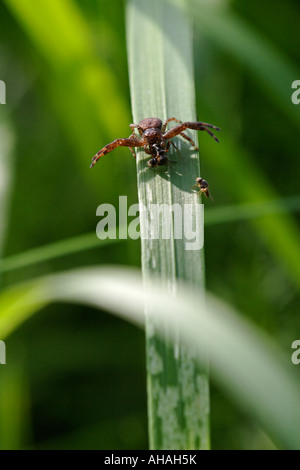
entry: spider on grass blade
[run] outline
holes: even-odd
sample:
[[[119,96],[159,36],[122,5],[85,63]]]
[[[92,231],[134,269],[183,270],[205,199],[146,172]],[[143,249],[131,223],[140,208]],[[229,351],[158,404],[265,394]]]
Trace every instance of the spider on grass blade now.
[[[182,122],[174,117],[166,120],[163,124],[160,118],[145,118],[137,124],[131,124],[132,134],[127,138],[119,138],[108,144],[95,154],[92,160],[91,168],[93,167],[99,159],[119,146],[124,146],[129,147],[134,157],[136,156],[134,150],[135,147],[144,147],[145,152],[153,157],[147,163],[149,167],[157,167],[165,164],[169,161],[166,155],[168,151],[171,143],[175,146],[171,139],[178,135],[184,138],[192,144],[197,151],[198,149],[192,139],[182,131],[189,129],[208,132],[210,136],[214,138],[216,142],[219,142],[216,136],[212,133],[210,129],[220,131],[220,128],[210,124],[202,122]],[[177,121],[178,125],[166,131],[167,124],[171,121]],[[138,129],[139,135],[134,133],[134,129]]]

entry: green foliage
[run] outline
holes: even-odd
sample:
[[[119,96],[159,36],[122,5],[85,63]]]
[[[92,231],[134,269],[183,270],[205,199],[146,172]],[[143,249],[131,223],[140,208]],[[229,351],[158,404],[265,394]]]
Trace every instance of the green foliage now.
[[[76,306],[63,302],[61,297],[49,296],[45,275],[77,267],[111,263],[140,267],[140,241],[125,240],[105,245],[89,238],[97,223],[96,208],[101,203],[112,203],[117,207],[119,194],[128,194],[128,205],[137,202],[135,163],[127,149],[116,149],[90,170],[90,160],[94,153],[114,138],[130,135],[128,125],[146,112],[171,113],[182,119],[192,119],[196,108],[180,95],[174,101],[174,93],[183,81],[185,86],[192,86],[192,78],[174,72],[173,65],[179,59],[191,65],[188,37],[178,45],[182,32],[170,37],[170,23],[176,18],[165,14],[166,3],[161,1],[162,17],[150,42],[138,32],[151,16],[146,16],[127,33],[135,35],[135,52],[144,46],[142,62],[134,64],[129,76],[142,77],[151,92],[145,100],[143,85],[135,82],[131,117],[126,51],[125,17],[126,5],[122,1],[90,0],[41,0],[33,7],[25,0],[6,0],[0,4],[0,79],[6,81],[7,105],[0,105],[0,201],[1,283],[1,334],[7,345],[7,366],[0,366],[0,448],[81,448],[130,449],[147,447],[144,334],[121,320],[93,311],[91,298]],[[199,134],[201,174],[209,183],[214,200],[205,205],[205,238],[206,282],[208,289],[263,329],[286,354],[283,366],[276,352],[267,348],[268,362],[260,361],[266,351],[259,348],[247,358],[254,369],[248,369],[229,348],[239,342],[253,346],[252,326],[240,335],[231,321],[223,325],[228,341],[223,347],[225,365],[217,368],[218,360],[212,353],[213,383],[211,397],[211,431],[213,448],[247,449],[274,448],[259,425],[283,448],[298,448],[298,434],[287,421],[294,412],[293,385],[287,390],[293,366],[290,360],[291,344],[300,330],[299,311],[300,267],[299,236],[299,167],[298,146],[299,107],[291,103],[291,81],[300,79],[298,37],[300,10],[297,2],[274,0],[271,8],[267,2],[189,0],[186,4],[194,21],[194,51],[197,118],[222,127],[221,142],[218,146],[205,135]],[[151,187],[155,197],[181,198],[180,180],[186,183],[186,197],[194,198],[189,189],[198,175],[197,158],[190,152],[183,160],[172,154],[178,163],[164,171],[172,177],[172,185],[153,169],[142,173],[144,162],[138,160],[138,178],[141,198],[145,187]],[[127,284],[127,270],[121,279],[111,279],[110,301],[123,298],[123,306],[133,310],[127,299],[137,291]],[[163,95],[155,95],[151,78],[162,65],[165,71],[164,80],[155,89],[165,90]],[[151,50],[163,43],[163,49],[155,62]],[[161,25],[166,26],[167,43],[162,40]],[[102,300],[99,309],[110,307]],[[100,284],[94,289],[97,297],[100,291]],[[164,51],[172,49],[167,58]]]

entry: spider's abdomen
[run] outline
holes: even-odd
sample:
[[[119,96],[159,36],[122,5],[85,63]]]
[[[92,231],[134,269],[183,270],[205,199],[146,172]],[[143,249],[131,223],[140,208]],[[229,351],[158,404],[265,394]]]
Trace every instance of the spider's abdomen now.
[[[146,118],[139,122],[138,126],[144,131],[147,129],[152,128],[161,129],[162,127],[162,122],[159,118],[155,118],[151,117],[153,118]]]

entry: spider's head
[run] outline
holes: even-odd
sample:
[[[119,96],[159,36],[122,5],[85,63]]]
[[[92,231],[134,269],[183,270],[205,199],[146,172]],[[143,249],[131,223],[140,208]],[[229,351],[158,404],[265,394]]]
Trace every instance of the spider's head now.
[[[143,133],[143,139],[150,145],[156,144],[161,142],[162,138],[162,134],[159,128],[147,128]]]

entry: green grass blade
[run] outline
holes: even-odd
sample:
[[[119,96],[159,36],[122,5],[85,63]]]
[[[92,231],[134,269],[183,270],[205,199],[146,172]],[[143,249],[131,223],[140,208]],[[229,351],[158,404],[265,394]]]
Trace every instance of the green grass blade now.
[[[110,244],[123,241],[122,239],[116,238],[115,239],[110,236],[109,231],[106,232],[107,238],[99,240],[94,232],[63,240],[32,249],[6,258],[0,261],[0,272],[6,272],[30,266],[64,256],[73,254],[93,248],[101,248]],[[123,227],[120,228],[122,231]]]
[[[177,298],[171,297],[159,280],[153,281],[150,290],[144,290],[141,277],[134,269],[106,268],[84,269],[52,275],[5,290],[0,295],[0,337],[4,338],[9,319],[14,328],[44,305],[54,301],[74,302],[108,310],[140,326],[144,324],[144,306],[146,301],[154,313],[161,336],[165,334],[166,328],[176,344],[178,340],[178,326],[181,332],[181,340],[193,346],[199,360],[206,362],[206,351],[209,346],[211,370],[215,378],[222,387],[237,404],[263,427],[279,446],[285,449],[300,449],[300,437],[299,424],[300,418],[299,401],[300,387],[299,378],[294,374],[293,365],[289,357],[284,356],[264,334],[227,306],[212,296],[206,296],[206,300],[200,295],[184,286],[178,286]],[[154,296],[152,288],[156,287]]]
[[[158,117],[163,120],[172,117],[182,120],[196,120],[193,72],[192,32],[190,23],[186,18],[183,1],[141,1],[133,0],[128,2],[127,15],[127,38],[133,118],[135,123],[147,117]],[[178,206],[181,211],[185,205],[190,204],[190,219],[194,218],[199,207],[199,197],[190,190],[200,172],[198,155],[183,140],[175,139],[180,146],[181,159],[171,146],[169,153],[171,159],[178,163],[156,169],[148,168],[146,162],[149,157],[142,151],[138,151],[137,162],[138,192],[140,206],[140,222],[142,238],[142,268],[145,282],[149,287],[153,275],[158,279],[172,298],[176,296],[176,287],[179,279],[187,281],[197,291],[203,291],[204,279],[203,250],[199,249],[194,251],[186,249],[187,238],[175,239],[173,225],[169,239],[164,239],[163,232],[168,223],[167,219],[160,222],[155,219],[154,204],[165,204],[170,209],[173,204]],[[157,327],[151,316],[151,312],[147,307],[147,326],[146,330],[147,348],[149,427],[150,447],[154,449],[204,449],[209,447],[208,383],[206,372],[199,369],[192,350],[180,349],[179,344],[174,348],[170,347],[167,330],[163,341],[155,334]],[[199,221],[195,228],[199,239],[203,240],[203,221]],[[147,226],[160,235],[158,239],[147,239]],[[200,137],[209,139],[212,146],[217,145],[207,134]],[[197,142],[196,133],[187,132]]]
[[[7,272],[31,266],[61,257],[70,255],[95,248],[102,248],[110,244],[125,241],[118,238],[109,238],[99,241],[94,232],[93,232],[52,243],[4,258],[0,262],[0,272]],[[246,204],[236,204],[217,207],[213,207],[205,209],[205,225],[211,225],[256,219],[270,215],[276,215],[300,211],[300,196],[294,196],[285,198]],[[128,230],[128,227],[121,227],[120,230]]]
[[[205,214],[205,225],[209,225],[239,221],[244,220],[258,219],[259,218],[270,215],[276,215],[300,211],[300,196],[293,196],[279,199],[275,199],[253,203],[245,204],[234,204],[206,209]]]
[[[102,62],[100,57],[95,52],[88,24],[72,0],[63,0],[56,2],[49,0],[41,0],[33,6],[25,0],[4,0],[18,20],[50,68],[59,74],[61,81],[65,74],[64,85],[69,81],[70,87],[74,86],[77,94],[73,96],[74,103],[72,110],[78,105],[78,99],[84,91],[86,99],[93,100],[94,104],[93,108],[96,110],[103,127],[111,132],[115,127],[115,123],[120,121],[126,112],[124,100],[118,92],[115,78],[109,68]],[[110,112],[106,113],[108,102],[110,106]],[[99,89],[104,89],[106,93],[99,93]],[[84,125],[83,119],[79,120],[80,124]],[[83,109],[79,108],[81,114]]]
[[[24,41],[28,40],[41,59],[40,63],[41,75],[44,74],[45,95],[58,117],[68,137],[73,149],[73,153],[66,155],[61,165],[73,165],[74,156],[79,159],[85,177],[99,187],[99,178],[96,171],[92,171],[89,167],[93,154],[109,141],[114,140],[116,133],[116,122],[118,131],[122,135],[128,135],[129,107],[119,85],[118,80],[111,68],[105,61],[97,49],[89,24],[75,2],[71,0],[54,1],[50,0],[41,0],[34,3],[34,9],[31,3],[25,0],[4,0],[16,21],[18,26],[24,33]],[[120,175],[113,164],[108,167],[103,166],[101,174],[105,181],[114,181]],[[107,198],[116,194],[112,184],[106,184],[105,189]],[[123,165],[124,169],[131,164],[130,160],[124,159]]]

